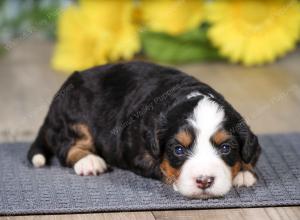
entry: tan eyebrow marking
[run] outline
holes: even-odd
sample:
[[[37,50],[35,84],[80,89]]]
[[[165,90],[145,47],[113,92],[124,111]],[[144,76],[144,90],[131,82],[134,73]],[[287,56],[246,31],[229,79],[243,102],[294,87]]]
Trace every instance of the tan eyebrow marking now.
[[[220,130],[218,131],[214,134],[212,138],[213,138],[213,140],[216,144],[220,144],[231,137],[231,135],[229,135],[226,131],[222,130]]]
[[[185,147],[189,147],[192,144],[193,140],[191,133],[187,132],[189,131],[183,130],[179,132],[178,132],[175,137],[177,140],[178,141]]]

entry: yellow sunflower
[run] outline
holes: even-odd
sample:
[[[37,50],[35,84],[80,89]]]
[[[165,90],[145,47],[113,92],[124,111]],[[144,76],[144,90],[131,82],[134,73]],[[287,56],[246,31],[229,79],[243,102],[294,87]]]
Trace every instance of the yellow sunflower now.
[[[134,6],[130,0],[114,1],[104,1],[82,0],[78,6],[70,6],[62,12],[58,22],[58,42],[55,49],[52,64],[54,68],[61,71],[70,72],[77,70],[81,70],[95,65],[104,64],[111,61],[115,61],[121,59],[130,59],[140,48],[138,32],[138,27],[132,21],[132,16],[135,9]]]
[[[208,35],[213,44],[220,49],[220,53],[224,56],[229,58],[233,62],[241,62],[248,66],[253,65],[261,64],[274,61],[278,57],[283,55],[295,47],[298,38],[300,33],[300,5],[298,1],[294,0],[226,0],[219,0],[217,1],[209,2],[207,6],[207,16],[212,26],[209,30]]]
[[[203,4],[201,0],[143,0],[140,2],[141,12],[142,18],[144,22],[146,28],[148,28],[152,31],[161,32],[165,32],[173,35],[177,35],[195,28],[200,24],[204,17],[203,10]]]

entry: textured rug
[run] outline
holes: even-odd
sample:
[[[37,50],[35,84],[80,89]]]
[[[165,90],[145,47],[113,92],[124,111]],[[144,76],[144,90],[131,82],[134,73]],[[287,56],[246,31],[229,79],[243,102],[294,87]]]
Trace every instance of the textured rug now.
[[[257,168],[259,179],[256,187],[233,189],[223,198],[203,200],[193,200],[185,198],[173,191],[172,188],[157,181],[141,177],[127,171],[116,169],[112,172],[96,177],[84,177],[76,176],[71,169],[59,167],[55,160],[52,166],[40,169],[32,169],[26,160],[26,153],[29,143],[0,144],[0,215],[38,214],[61,213],[99,212],[108,211],[151,210],[184,209],[215,208],[240,207],[280,206],[295,205],[300,205],[300,134],[260,135],[260,140],[263,150]]]

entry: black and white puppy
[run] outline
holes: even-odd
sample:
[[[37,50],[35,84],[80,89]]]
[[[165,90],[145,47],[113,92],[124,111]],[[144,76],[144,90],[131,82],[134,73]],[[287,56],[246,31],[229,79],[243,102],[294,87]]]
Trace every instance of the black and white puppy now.
[[[130,170],[142,176],[158,179],[172,185],[175,190],[188,197],[203,198],[222,196],[230,190],[232,185],[241,186],[251,186],[257,181],[253,168],[261,151],[257,138],[251,131],[239,113],[217,92],[209,86],[184,73],[174,69],[143,62],[129,62],[97,67],[80,72],[76,72],[68,78],[56,95],[53,100],[48,113],[35,141],[28,152],[28,158],[35,167],[43,167],[53,155],[57,156],[62,165],[73,167],[77,175],[97,175],[106,171],[109,165]]]

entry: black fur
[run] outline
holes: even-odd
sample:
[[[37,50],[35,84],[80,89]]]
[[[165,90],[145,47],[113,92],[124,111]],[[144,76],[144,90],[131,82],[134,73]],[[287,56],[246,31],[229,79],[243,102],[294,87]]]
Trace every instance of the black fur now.
[[[227,120],[223,123],[226,130],[231,132],[240,146],[224,159],[228,165],[233,165],[240,157],[247,163],[255,163],[257,159],[256,154],[259,146],[256,138],[245,123],[240,129],[236,126],[244,120],[221,95],[209,86],[179,71],[169,68],[142,62],[130,62],[93,68],[80,72],[76,72],[68,78],[54,98],[48,113],[36,139],[28,153],[28,158],[30,162],[34,154],[41,153],[49,159],[52,155],[56,155],[62,165],[66,165],[66,157],[69,149],[78,135],[72,128],[73,124],[84,123],[89,127],[96,147],[96,153],[103,157],[108,164],[130,170],[143,176],[161,179],[162,174],[159,166],[164,156],[168,157],[171,165],[178,168],[182,163],[184,159],[179,159],[174,155],[171,147],[174,143],[174,136],[178,130],[187,127],[186,119],[203,95],[189,99],[185,97],[194,90],[206,95],[212,94],[214,101],[224,107]],[[151,164],[143,160],[145,152],[149,153],[153,160]]]

